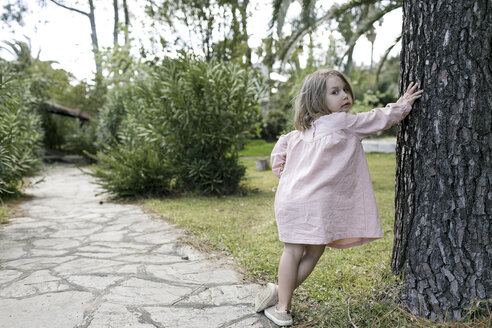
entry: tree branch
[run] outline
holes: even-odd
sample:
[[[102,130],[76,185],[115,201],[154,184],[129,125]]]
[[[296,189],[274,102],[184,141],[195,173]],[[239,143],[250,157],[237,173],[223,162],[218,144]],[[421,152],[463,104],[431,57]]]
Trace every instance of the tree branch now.
[[[81,10],[75,8],[69,7],[65,5],[54,0],[49,0],[53,3],[59,6],[68,10],[74,11],[81,14],[86,16],[89,17],[89,13],[87,13]]]
[[[360,6],[364,4],[371,4],[376,2],[379,0],[353,0],[341,5],[334,5],[330,8],[326,14],[315,20],[314,25],[305,25],[299,28],[299,29],[294,35],[290,37],[286,45],[282,50],[278,59],[282,62],[284,62],[289,58],[293,51],[296,44],[307,34],[317,29],[321,25],[328,20],[332,19],[356,7]]]
[[[340,62],[342,62],[344,58],[355,46],[359,38],[366,33],[372,27],[374,23],[380,20],[383,16],[392,11],[396,9],[401,8],[402,4],[397,3],[395,4],[391,4],[379,10],[375,11],[372,15],[368,17],[363,20],[362,25],[353,35],[348,43],[349,48],[343,55],[340,59]]]
[[[391,46],[386,50],[384,54],[380,60],[380,63],[379,63],[376,75],[376,85],[378,85],[380,73],[384,64],[386,61],[388,56],[391,51],[401,39],[402,35],[399,35]]]

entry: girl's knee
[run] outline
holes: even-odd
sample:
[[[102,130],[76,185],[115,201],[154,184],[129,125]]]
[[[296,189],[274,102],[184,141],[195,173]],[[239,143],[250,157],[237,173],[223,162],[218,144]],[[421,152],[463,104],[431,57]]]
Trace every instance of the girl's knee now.
[[[305,245],[299,244],[293,244],[285,243],[284,246],[283,252],[284,254],[292,256],[296,258],[301,258],[304,254],[306,250],[306,249]]]

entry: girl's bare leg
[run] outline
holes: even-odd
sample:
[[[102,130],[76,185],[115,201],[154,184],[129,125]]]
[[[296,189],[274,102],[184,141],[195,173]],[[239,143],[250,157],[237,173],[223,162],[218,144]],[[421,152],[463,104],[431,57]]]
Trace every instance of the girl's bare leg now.
[[[315,267],[318,261],[326,249],[326,245],[305,245],[305,251],[303,257],[302,257],[298,267],[297,275],[296,288],[302,284],[311,273]]]
[[[282,255],[280,260],[278,272],[278,291],[279,301],[277,307],[277,309],[281,311],[290,310],[291,306],[291,301],[293,292],[296,287],[299,264],[304,253],[306,245],[285,243]]]
[[[290,310],[291,306],[292,295],[294,291],[311,273],[325,250],[325,245],[311,245],[291,244],[285,243],[283,252],[280,260],[278,274],[278,291],[279,301],[277,307],[278,310]]]

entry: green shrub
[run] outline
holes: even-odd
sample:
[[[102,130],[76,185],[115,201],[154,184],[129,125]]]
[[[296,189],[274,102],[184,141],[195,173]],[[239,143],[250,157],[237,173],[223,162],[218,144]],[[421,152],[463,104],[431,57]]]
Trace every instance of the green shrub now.
[[[99,114],[99,115],[96,133],[96,139],[98,143],[103,144],[111,145],[119,141],[118,131],[121,127],[122,122],[127,114],[128,108],[132,106],[134,102],[138,101],[135,96],[134,87],[130,84],[123,84],[115,88],[107,93],[106,102]]]
[[[99,162],[90,174],[98,178],[98,183],[105,191],[120,197],[153,196],[163,196],[171,194],[174,190],[174,170],[162,150],[153,143],[144,143],[135,147],[128,145],[120,145],[106,146],[108,149],[98,152],[97,156],[91,156]]]
[[[17,192],[22,183],[22,178],[33,171],[33,170],[39,162],[35,153],[40,150],[37,145],[42,136],[40,128],[40,119],[27,105],[23,103],[20,95],[26,88],[25,83],[15,75],[3,72],[0,72],[0,197]]]
[[[271,141],[277,140],[280,135],[288,128],[289,119],[289,115],[283,111],[279,110],[270,110],[265,113],[263,120],[262,126],[261,137],[266,140]]]
[[[153,121],[152,126],[159,127],[156,131],[162,136],[169,147],[173,163],[178,169],[179,179],[186,190],[201,192],[207,194],[229,194],[235,192],[240,180],[244,177],[245,170],[238,162],[237,147],[249,134],[252,125],[257,124],[260,118],[258,101],[260,86],[252,71],[248,71],[235,64],[214,61],[208,62],[184,56],[178,59],[166,59],[158,69],[154,70],[152,86],[143,93]]]
[[[137,156],[156,156],[163,164],[146,174],[153,174],[165,192],[158,190],[158,194],[175,193],[183,190],[210,195],[220,195],[234,193],[245,173],[245,169],[238,161],[237,145],[243,142],[254,124],[259,124],[259,112],[258,97],[260,93],[260,85],[254,73],[234,64],[215,61],[207,62],[183,55],[177,59],[165,58],[161,65],[151,69],[148,77],[133,81],[130,86],[120,86],[136,90],[130,102],[120,91],[114,90],[115,95],[122,95],[121,100],[113,99],[114,103],[121,103],[120,113],[124,113],[119,124],[108,130],[108,139],[115,135],[116,144],[98,153],[98,159],[107,174],[96,171],[94,175],[101,180],[105,189],[120,196],[138,196],[146,190],[153,190],[152,186],[156,183],[152,178],[140,182],[144,186],[139,190],[133,187],[137,181],[122,176],[134,176],[124,166],[139,170],[138,165],[150,165],[150,161],[137,160]],[[106,125],[110,126],[109,110]],[[160,154],[148,155],[154,151]],[[150,184],[149,188],[144,187],[146,183]],[[120,120],[116,114],[114,120]],[[123,187],[126,182],[129,186]]]
[[[91,121],[83,123],[76,119],[72,119],[71,124],[71,128],[65,137],[65,145],[64,149],[69,153],[82,154],[92,153],[93,154],[97,152],[95,140],[96,141],[97,122],[94,121],[94,117],[92,117]]]

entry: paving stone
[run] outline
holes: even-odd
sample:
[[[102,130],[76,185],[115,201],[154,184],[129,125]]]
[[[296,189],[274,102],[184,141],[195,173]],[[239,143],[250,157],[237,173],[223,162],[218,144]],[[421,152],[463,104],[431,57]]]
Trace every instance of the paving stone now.
[[[238,272],[226,267],[219,267],[216,263],[203,260],[201,261],[190,261],[163,266],[151,265],[146,266],[147,271],[160,278],[169,279],[169,277],[186,282],[198,284],[215,284],[219,283],[226,284],[230,284],[241,280],[240,274]]]
[[[72,229],[60,230],[55,233],[51,234],[50,235],[51,238],[68,238],[79,237],[90,236],[91,239],[95,231],[99,230],[99,228],[93,228],[91,229]]]
[[[69,289],[69,286],[62,282],[61,279],[53,276],[46,270],[40,270],[42,271],[37,271],[25,278],[12,284],[6,288],[0,289],[0,296],[6,298],[16,298],[50,292],[58,292],[63,291]]]
[[[133,239],[138,242],[143,243],[157,244],[162,243],[176,242],[180,237],[180,235],[175,233],[173,233],[167,232],[169,233],[161,232],[155,232],[157,233],[144,234],[136,236],[132,236]]]
[[[126,230],[130,230],[131,224],[125,223],[127,224],[112,224],[110,223],[101,231],[105,232],[114,231],[120,231],[126,229]]]
[[[45,294],[23,299],[0,299],[0,328],[52,328],[57,327],[61,328],[66,327],[74,327],[82,321],[84,309],[93,297],[92,293],[71,291],[66,292]]]
[[[33,241],[33,243],[36,247],[52,249],[58,250],[67,249],[73,248],[78,246],[82,243],[81,242],[73,239],[63,238],[53,238],[49,239],[40,239]]]
[[[97,274],[112,273],[117,272],[118,268],[125,264],[121,262],[105,259],[83,258],[79,259],[75,259],[64,263],[55,267],[54,270],[59,274],[64,276],[68,276],[74,274]]]
[[[98,253],[103,254],[108,254],[112,256],[119,254],[129,254],[138,253],[140,249],[135,249],[119,247],[113,247],[113,248],[101,245],[93,244],[85,246],[76,249],[81,252],[86,252],[96,254]]]
[[[74,256],[63,256],[61,257],[38,257],[22,259],[15,260],[9,261],[4,262],[4,265],[9,268],[16,268],[24,270],[37,270],[51,268],[56,266],[61,263],[69,261],[75,258]]]
[[[184,260],[178,255],[170,255],[163,257],[162,255],[154,254],[150,255],[142,254],[137,254],[133,255],[127,255],[114,257],[113,260],[115,260],[130,263],[145,263],[155,265],[160,265],[174,263],[178,262],[182,262]]]
[[[194,289],[191,287],[181,287],[164,283],[155,282],[136,278],[132,278],[115,287],[105,296],[105,300],[112,302],[110,303],[131,304],[138,305],[151,304],[170,305]]]
[[[26,253],[23,249],[23,247],[11,247],[13,248],[9,248],[8,251],[2,251],[0,248],[0,260],[10,260],[19,258],[26,254]]]
[[[121,241],[124,237],[126,232],[122,231],[109,231],[111,232],[106,232],[94,234],[91,235],[88,240],[93,241]]]
[[[13,280],[22,275],[22,273],[21,271],[13,270],[0,270],[0,285],[2,285]]]
[[[163,307],[143,307],[150,314],[151,318],[157,322],[161,323],[163,327],[182,327],[193,328],[216,327],[230,327],[226,323],[235,324],[239,327],[246,327],[242,325],[246,320],[260,317],[251,311],[251,307],[245,306],[204,307],[200,308],[193,308],[183,307],[185,308],[173,307],[169,308]],[[247,327],[263,327],[259,321],[257,325]]]
[[[141,323],[139,318],[142,314],[134,310],[133,312],[129,311],[126,306],[117,304],[105,303],[100,306],[94,314],[88,328],[124,328],[128,327],[137,328],[155,328],[155,325],[148,323]]]
[[[85,275],[75,275],[67,278],[68,282],[81,286],[85,288],[91,288],[100,290],[104,290],[109,286],[115,283],[115,282],[123,280],[124,278],[117,276],[107,276]]]
[[[118,251],[125,249],[127,250],[131,250],[135,253],[136,252],[148,250],[154,246],[156,246],[152,244],[148,245],[141,244],[137,244],[123,241],[117,242],[119,241],[111,242],[106,242],[100,241],[102,242],[92,242],[91,245],[105,247],[109,250],[110,249],[118,249]]]
[[[196,294],[191,295],[178,304],[183,305],[191,303],[209,304],[216,306],[238,304],[243,304],[251,301],[251,295],[256,295],[260,288],[258,285],[249,284],[251,285],[239,285],[221,286],[206,288]]]
[[[30,255],[34,257],[44,257],[51,256],[56,257],[64,255],[69,253],[71,251],[69,250],[58,250],[40,249],[31,249],[30,251]]]

